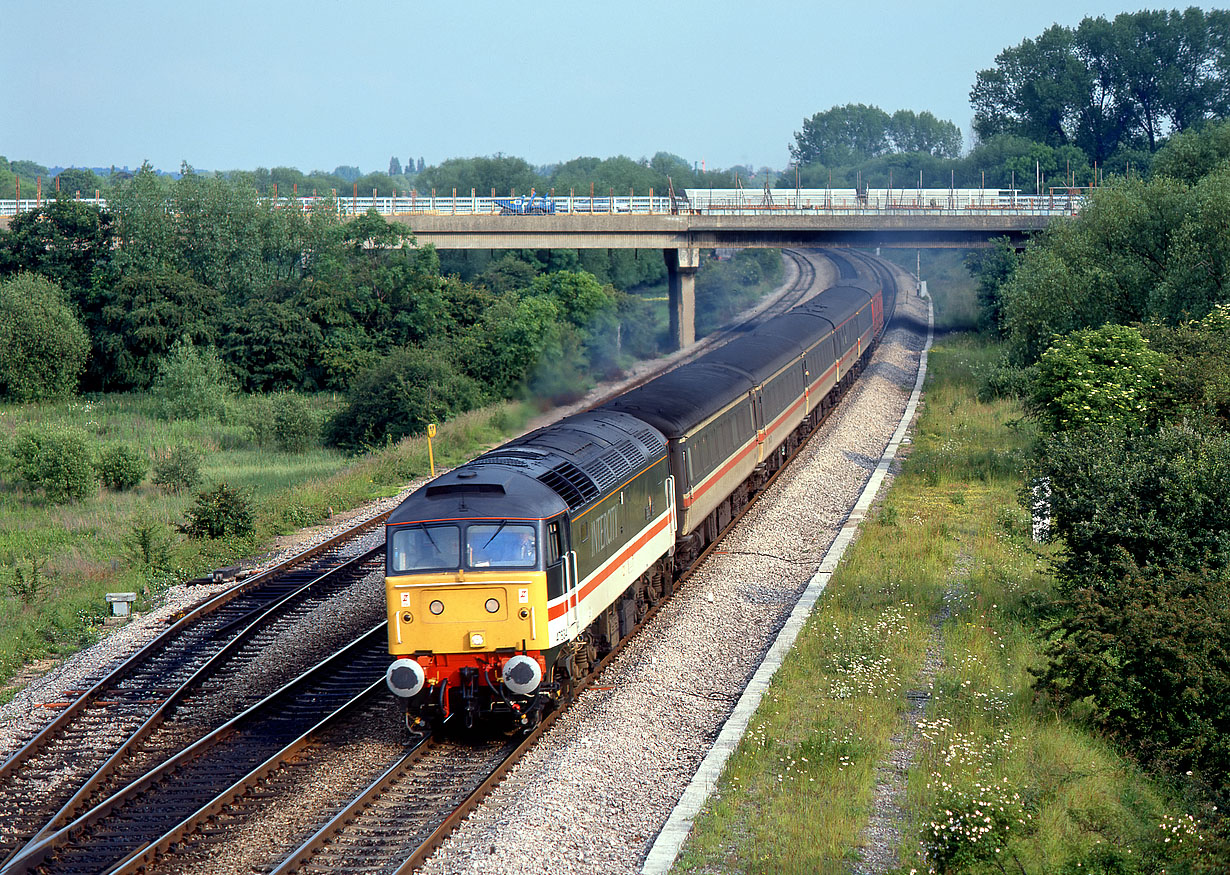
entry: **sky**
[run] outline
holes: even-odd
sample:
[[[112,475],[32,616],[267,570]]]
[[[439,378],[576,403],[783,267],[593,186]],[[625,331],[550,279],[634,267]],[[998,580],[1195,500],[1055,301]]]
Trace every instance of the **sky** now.
[[[0,155],[50,166],[139,166],[145,159],[161,170],[177,170],[183,161],[202,171],[288,166],[307,172],[357,164],[363,172],[388,170],[391,156],[436,164],[448,158],[505,153],[541,166],[581,156],[646,158],[664,150],[716,169],[738,164],[782,168],[804,119],[839,104],[858,103],[933,113],[957,124],[968,137],[972,113],[967,97],[979,70],[991,68],[997,53],[1058,23],[1073,26],[1089,14],[1110,16],[1148,6],[1065,0],[1032,0],[1026,3],[883,0],[852,2],[614,0],[605,3],[489,0],[217,0],[190,4],[130,0],[0,0],[6,38],[0,56]]]

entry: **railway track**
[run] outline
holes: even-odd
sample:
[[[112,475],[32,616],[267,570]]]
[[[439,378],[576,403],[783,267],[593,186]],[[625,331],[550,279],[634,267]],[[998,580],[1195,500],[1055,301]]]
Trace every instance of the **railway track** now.
[[[118,871],[132,871],[150,864],[160,854],[193,835],[188,846],[208,845],[208,836],[225,832],[208,825],[223,816],[233,819],[239,814],[220,815],[221,805],[244,806],[252,782],[286,765],[288,751],[303,760],[307,734],[286,743],[273,758],[267,759],[236,782],[219,791],[217,784],[233,774],[225,769],[191,764],[184,757],[203,757],[203,749],[216,745],[216,736],[233,725],[233,720],[173,756],[172,749],[146,749],[141,763],[167,757],[160,765],[141,775],[120,781],[107,773],[106,764],[74,794],[65,799],[48,823],[48,804],[38,809],[32,792],[14,808],[36,812],[19,816],[7,807],[0,811],[0,850],[11,862],[3,871],[109,871],[119,861]],[[124,667],[77,698],[72,705],[78,716],[53,732],[54,723],[3,765],[0,775],[11,787],[7,774],[27,783],[34,792],[40,780],[82,750],[79,738],[104,736],[103,751],[112,750],[108,763],[133,750],[144,737],[138,727],[159,722],[170,704],[180,704],[186,696],[173,694],[167,678],[178,679],[174,671],[197,666],[191,677],[201,672],[197,686],[228,658],[238,659],[239,648],[233,648],[225,658],[222,648],[205,644],[257,626],[277,602],[272,588],[264,595],[231,605],[241,594],[229,592],[210,603],[221,602],[213,611],[199,611],[180,619],[161,648],[152,644],[134,658],[145,656],[145,666]],[[409,871],[438,845],[465,811],[478,804],[487,791],[537,737],[537,732],[515,751],[492,754],[499,763],[489,769],[487,754],[459,758],[432,740],[421,750],[417,748],[368,789],[371,796],[359,798],[346,807],[343,818],[320,827],[321,844],[309,849],[310,842],[291,856],[279,871],[291,871],[302,862],[309,867],[302,871],[332,871],[331,866],[344,866],[342,847],[370,862],[376,854],[402,859],[405,864],[388,871]],[[789,254],[799,265],[799,278],[772,309],[784,311],[806,296],[816,274],[809,260],[795,253]],[[438,792],[431,789],[422,768],[411,767],[426,760],[435,766],[426,771],[459,776],[457,781]],[[428,798],[449,799],[471,785],[465,802],[448,817],[441,814],[439,808],[421,802]],[[406,812],[415,798],[417,816],[390,818],[380,813],[388,808],[379,798],[393,799],[399,793],[403,794],[396,810]],[[126,722],[91,727],[85,714],[94,709],[125,716]],[[251,765],[257,756],[218,746],[224,760],[232,766]],[[378,634],[375,685],[383,693],[380,682],[387,659],[383,638]],[[269,727],[281,723],[300,727],[309,717],[277,719],[269,716],[258,735],[273,737]],[[90,767],[89,762],[52,783],[61,788],[75,786]],[[335,561],[326,557],[306,564],[317,571]],[[314,857],[323,847],[336,856],[333,863]],[[185,812],[215,789],[218,793],[192,812]],[[116,855],[109,861],[103,859],[107,854],[130,847],[126,859]],[[178,816],[180,821],[159,835],[150,835]],[[618,649],[598,666],[590,677],[595,678]],[[147,825],[142,838],[133,824],[138,820]],[[474,760],[463,776],[458,762]],[[371,845],[382,831],[387,834],[377,848]],[[23,850],[22,836],[36,836]],[[334,540],[341,542],[355,536],[352,531]],[[170,790],[181,786],[194,788],[177,794]],[[248,653],[259,652],[262,646],[255,641]],[[26,751],[42,738],[43,748]],[[184,770],[202,777],[183,779]],[[365,524],[369,527],[382,523],[383,517]],[[346,837],[357,834],[365,837],[357,842]],[[184,639],[179,648],[172,646],[174,639]],[[80,816],[79,812],[92,803],[98,803]],[[284,584],[282,594],[295,588]],[[113,690],[129,695],[112,697]],[[388,829],[390,823],[405,829]],[[128,676],[135,682],[123,685]],[[241,589],[252,590],[251,583]]]
[[[6,788],[0,803],[0,865],[13,857],[25,843],[46,830],[58,826],[92,794],[107,786],[127,756],[159,726],[168,713],[224,666],[236,667],[256,657],[274,619],[317,602],[353,582],[362,563],[344,554],[350,542],[383,522],[382,514],[220,595],[178,618],[168,630],[63,707],[62,712],[0,766],[0,784]]]
[[[236,796],[307,744],[312,734],[374,704],[373,697],[385,698],[383,679],[388,660],[386,627],[383,622],[294,681],[175,754],[56,831],[29,844],[4,868],[3,872],[134,872],[148,864],[208,817],[224,811]]]

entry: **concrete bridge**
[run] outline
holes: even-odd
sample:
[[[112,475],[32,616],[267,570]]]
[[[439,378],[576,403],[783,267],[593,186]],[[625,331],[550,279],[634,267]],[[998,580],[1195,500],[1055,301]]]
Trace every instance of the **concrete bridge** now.
[[[695,279],[700,249],[757,247],[976,248],[988,246],[993,238],[1006,237],[1021,246],[1028,235],[1043,229],[1054,219],[1075,215],[1082,202],[1079,191],[1053,188],[1048,194],[1024,195],[1015,190],[919,189],[797,189],[793,190],[695,189],[671,196],[594,196],[514,195],[508,197],[464,196],[439,197],[415,192],[389,197],[294,197],[274,200],[276,207],[331,208],[350,218],[373,210],[410,228],[419,244],[432,244],[439,249],[657,249],[663,252],[668,271],[672,334],[680,347],[694,343]],[[40,201],[0,201],[0,228],[17,212],[38,208]]]

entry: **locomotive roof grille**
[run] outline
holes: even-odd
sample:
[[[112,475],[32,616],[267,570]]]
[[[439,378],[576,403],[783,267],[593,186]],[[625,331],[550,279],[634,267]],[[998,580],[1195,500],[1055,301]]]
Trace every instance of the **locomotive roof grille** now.
[[[652,455],[658,455],[665,452],[666,448],[666,444],[657,432],[649,429],[642,429],[633,436],[640,440]]]
[[[557,493],[568,505],[570,510],[578,509],[602,493],[592,479],[570,462],[563,461],[550,470],[540,475],[537,479]]]

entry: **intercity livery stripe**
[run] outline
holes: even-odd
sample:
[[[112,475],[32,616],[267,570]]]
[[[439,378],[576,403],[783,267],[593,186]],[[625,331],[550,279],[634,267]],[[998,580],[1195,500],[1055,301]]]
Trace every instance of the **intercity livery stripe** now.
[[[745,459],[747,455],[759,447],[759,436],[755,439],[749,440],[740,451],[720,468],[711,474],[697,487],[692,491],[691,495],[683,498],[682,503],[685,508],[689,507],[693,504],[709,489],[730,471]]]
[[[573,604],[579,604],[647,543],[669,526],[674,508],[670,508],[654,523],[645,529],[637,539],[600,568],[567,597],[548,607],[548,620],[554,620],[564,615]]]

